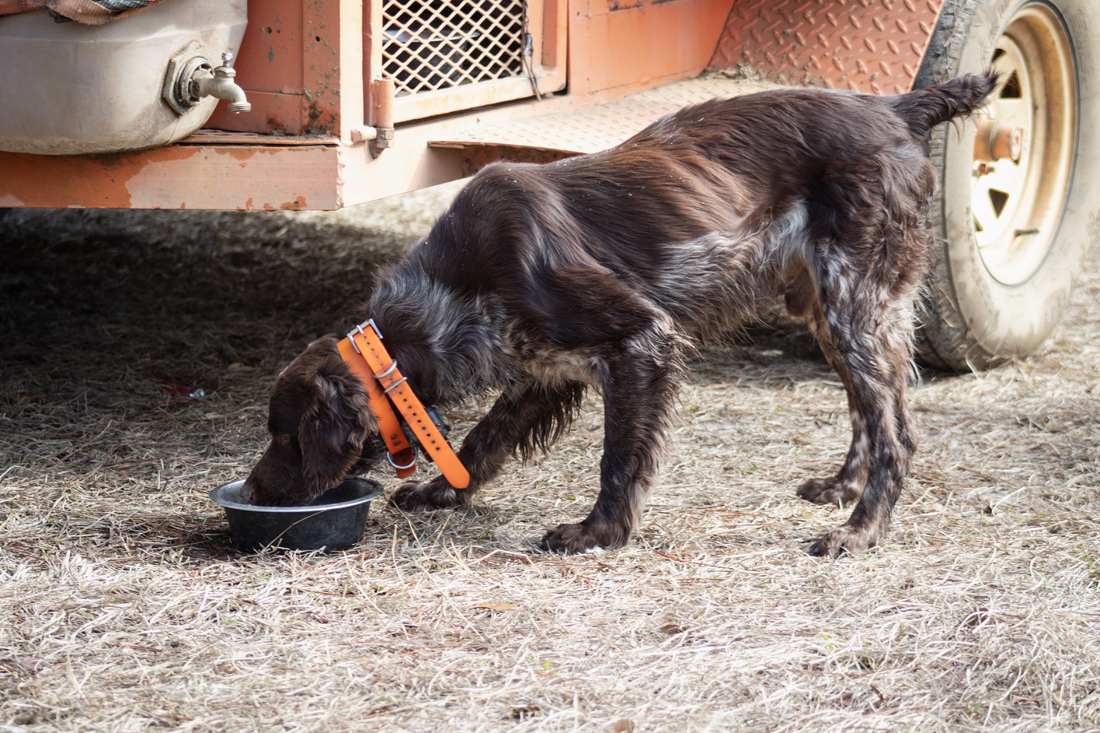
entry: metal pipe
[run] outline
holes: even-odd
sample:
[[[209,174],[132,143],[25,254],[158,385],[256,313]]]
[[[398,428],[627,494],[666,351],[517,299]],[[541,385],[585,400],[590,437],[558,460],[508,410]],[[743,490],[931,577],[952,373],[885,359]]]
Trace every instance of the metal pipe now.
[[[372,142],[373,148],[379,151],[393,146],[394,140],[394,114],[395,82],[391,79],[381,79],[371,82],[371,100],[372,108],[371,121],[372,125],[377,132]]]

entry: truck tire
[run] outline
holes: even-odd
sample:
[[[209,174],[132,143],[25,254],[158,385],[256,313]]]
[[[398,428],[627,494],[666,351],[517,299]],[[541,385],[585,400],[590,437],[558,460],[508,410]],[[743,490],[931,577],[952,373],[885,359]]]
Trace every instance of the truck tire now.
[[[954,370],[982,370],[1037,349],[1059,321],[1090,247],[1100,236],[1100,53],[1100,15],[1093,0],[970,0],[946,4],[917,77],[916,87],[929,86],[958,75],[994,67],[1006,78],[988,103],[985,122],[979,117],[960,126],[942,125],[933,132],[928,150],[940,183],[931,204],[931,269],[917,345],[918,355],[930,366]],[[1002,155],[1013,147],[1012,128],[1020,128],[1023,135],[1015,140],[1020,160],[974,152],[979,122],[983,124],[983,140],[998,138]]]

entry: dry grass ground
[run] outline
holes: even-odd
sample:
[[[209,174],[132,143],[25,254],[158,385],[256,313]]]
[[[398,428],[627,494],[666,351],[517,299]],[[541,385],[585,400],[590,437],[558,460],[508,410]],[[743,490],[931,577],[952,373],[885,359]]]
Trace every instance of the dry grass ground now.
[[[1094,258],[1063,324],[1040,354],[982,375],[926,375],[910,395],[923,444],[887,544],[865,555],[830,561],[806,556],[807,539],[846,518],[842,510],[805,505],[792,494],[799,481],[836,470],[849,439],[844,393],[804,334],[760,332],[706,349],[694,364],[682,396],[683,419],[658,492],[633,543],[618,552],[565,557],[542,554],[533,545],[546,527],[583,517],[596,493],[601,424],[598,400],[550,457],[510,469],[469,512],[407,516],[376,502],[366,534],[355,550],[328,556],[240,555],[231,549],[224,519],[205,496],[210,487],[244,475],[265,444],[266,391],[279,368],[317,334],[346,330],[370,287],[372,270],[425,230],[447,190],[333,215],[171,212],[10,212],[0,227],[0,731],[620,731],[1083,730],[1100,728],[1100,505],[1100,263]],[[462,431],[485,409],[476,403],[450,415]],[[165,384],[206,390],[203,400],[162,391]]]

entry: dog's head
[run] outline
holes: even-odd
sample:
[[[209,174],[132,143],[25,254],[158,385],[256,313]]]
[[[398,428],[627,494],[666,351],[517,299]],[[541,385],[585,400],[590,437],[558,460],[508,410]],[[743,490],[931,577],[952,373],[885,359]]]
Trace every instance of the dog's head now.
[[[281,372],[271,390],[268,423],[271,442],[246,480],[242,495],[257,506],[302,506],[344,479],[347,475],[368,469],[385,455],[385,447],[378,433],[378,424],[365,389],[340,357],[335,338],[328,336],[313,342]]]

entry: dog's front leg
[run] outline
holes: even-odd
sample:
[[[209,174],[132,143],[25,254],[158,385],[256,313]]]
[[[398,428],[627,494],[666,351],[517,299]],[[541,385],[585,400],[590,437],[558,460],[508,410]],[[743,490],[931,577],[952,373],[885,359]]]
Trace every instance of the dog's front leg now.
[[[601,462],[601,486],[595,505],[588,517],[578,524],[563,524],[543,536],[542,547],[551,551],[582,552],[594,547],[609,549],[624,545],[640,521],[645,502],[656,481],[660,461],[663,456],[673,419],[679,369],[674,338],[659,336],[628,341],[616,355],[607,360],[607,372],[603,382],[604,416],[604,450]]]
[[[442,475],[426,482],[410,482],[399,487],[391,497],[391,502],[400,508],[410,511],[469,506],[474,493],[498,474],[509,456],[518,449],[526,458],[536,447],[547,448],[569,424],[583,397],[584,385],[571,382],[550,388],[540,385],[527,385],[508,388],[496,401],[488,413],[467,435],[457,455],[470,475],[470,485],[464,489],[454,489]]]

